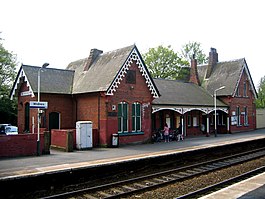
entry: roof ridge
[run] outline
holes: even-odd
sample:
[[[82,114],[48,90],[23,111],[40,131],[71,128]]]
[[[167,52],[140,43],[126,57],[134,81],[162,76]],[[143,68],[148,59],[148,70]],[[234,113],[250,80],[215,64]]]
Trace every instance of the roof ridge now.
[[[218,64],[223,63],[234,62],[238,61],[242,61],[246,58],[236,58],[238,59],[233,59],[225,61],[220,61],[216,63]],[[206,66],[209,64],[207,63],[203,64],[200,64],[196,66],[203,67],[201,66]]]
[[[48,67],[44,69],[49,70],[65,71],[74,72],[74,70],[65,69],[53,68]],[[25,67],[38,68],[42,68],[39,66],[35,66],[22,64],[22,67],[27,66]]]

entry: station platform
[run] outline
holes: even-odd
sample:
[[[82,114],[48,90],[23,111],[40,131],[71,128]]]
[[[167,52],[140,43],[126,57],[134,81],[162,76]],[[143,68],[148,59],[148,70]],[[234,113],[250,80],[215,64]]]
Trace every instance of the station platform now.
[[[265,197],[265,172],[261,174],[257,175],[248,179],[232,185],[230,186],[210,194],[202,197],[198,199],[222,199],[226,198],[233,199],[264,199]]]
[[[246,141],[265,138],[265,128],[253,131],[230,134],[219,134],[216,138],[213,134],[209,137],[198,137],[186,138],[185,140],[177,142],[173,141],[168,143],[162,142],[151,144],[123,145],[117,148],[94,148],[90,150],[86,150],[70,152],[64,152],[56,150],[52,150],[50,155],[10,158],[0,159],[0,180],[13,179],[41,175],[47,173],[54,173],[73,169],[93,167],[106,164],[113,164],[124,161],[132,161],[134,160],[171,154],[200,149]]]

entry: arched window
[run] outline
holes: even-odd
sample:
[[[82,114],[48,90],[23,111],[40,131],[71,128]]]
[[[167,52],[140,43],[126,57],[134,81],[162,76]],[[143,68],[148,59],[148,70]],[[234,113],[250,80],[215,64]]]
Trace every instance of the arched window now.
[[[118,132],[128,132],[128,103],[124,102],[122,102],[118,104]]]
[[[135,103],[133,103],[132,106],[132,131],[138,132],[136,131],[141,131],[141,104],[137,102]]]
[[[243,96],[246,97],[247,97],[247,82],[244,82],[243,92]]]

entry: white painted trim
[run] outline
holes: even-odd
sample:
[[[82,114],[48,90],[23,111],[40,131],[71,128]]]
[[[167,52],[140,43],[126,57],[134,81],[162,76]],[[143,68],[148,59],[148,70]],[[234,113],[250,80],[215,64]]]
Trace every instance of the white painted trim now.
[[[142,74],[146,81],[146,83],[150,91],[154,98],[159,98],[159,96],[156,90],[151,78],[146,70],[142,61],[135,47],[131,52],[127,59],[116,76],[114,80],[108,89],[106,95],[113,95],[114,93],[117,89],[120,83],[125,76],[130,67],[134,60],[136,63]]]
[[[15,84],[14,82],[15,87],[14,85],[11,96],[10,97],[12,101],[14,96],[15,96],[15,92],[19,83],[21,77],[22,79],[24,76],[25,81],[23,81],[27,83],[27,87],[30,89],[27,91],[31,92],[31,97],[34,97],[35,96],[31,86],[25,73],[21,65],[21,69],[18,75]]]

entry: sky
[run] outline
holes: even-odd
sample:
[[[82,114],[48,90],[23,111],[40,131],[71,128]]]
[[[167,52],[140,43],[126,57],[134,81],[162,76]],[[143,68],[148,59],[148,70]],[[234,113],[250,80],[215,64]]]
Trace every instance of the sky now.
[[[106,52],[135,44],[141,53],[146,53],[149,49],[162,45],[166,47],[170,44],[176,53],[183,45],[189,42],[200,42],[205,55],[208,55],[211,47],[216,48],[219,56],[219,61],[227,61],[241,58],[245,58],[256,88],[261,78],[265,76],[265,65],[263,48],[265,44],[265,31],[264,24],[265,16],[263,0],[136,0],[131,1],[126,0],[0,0],[0,29],[3,46],[11,52],[17,55],[18,64],[17,69],[22,64],[40,66],[47,62],[51,68],[65,69],[70,62],[89,57],[90,49],[96,48]]]

